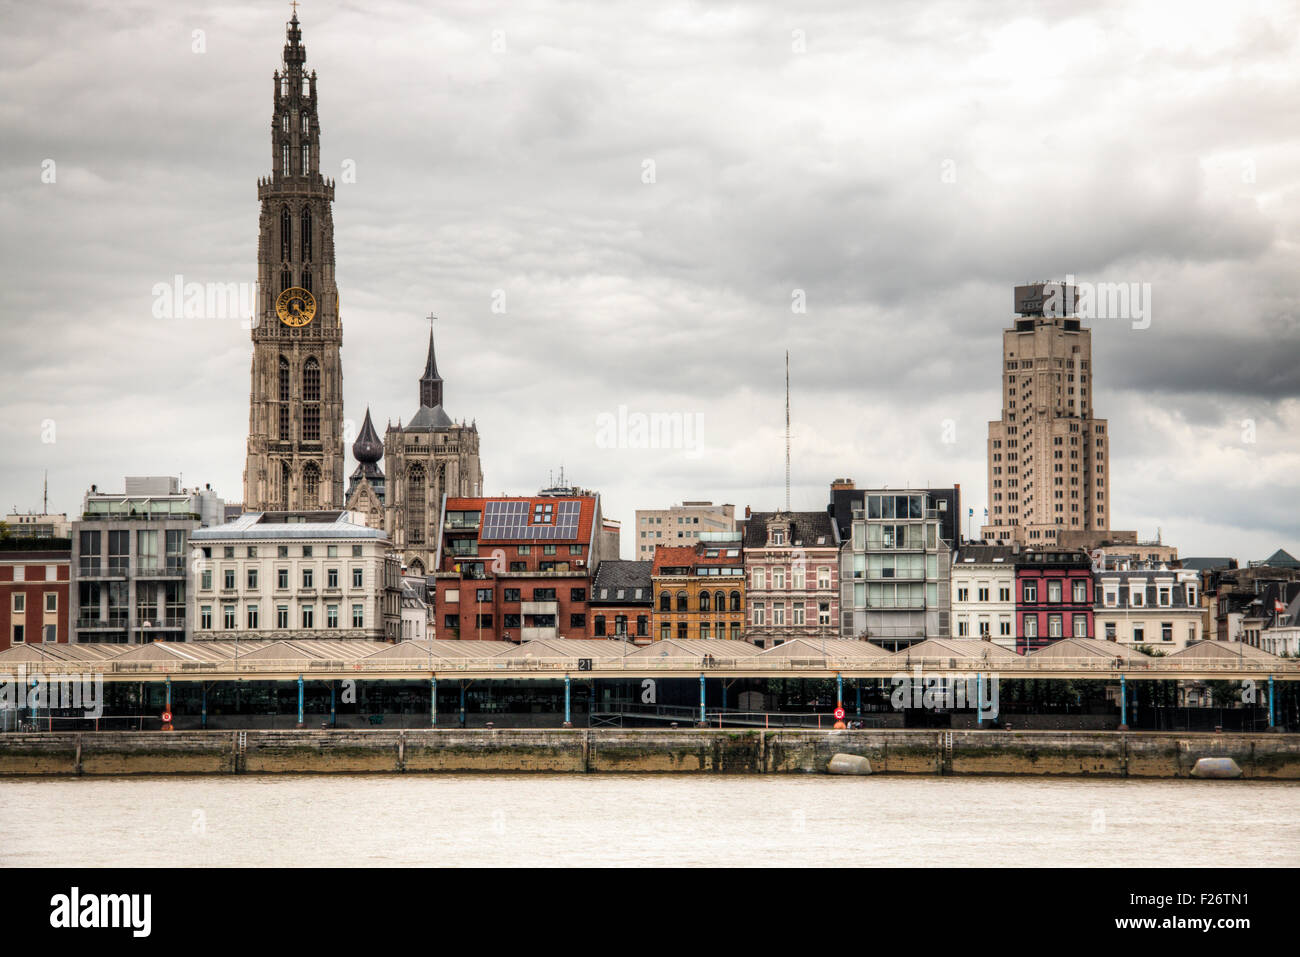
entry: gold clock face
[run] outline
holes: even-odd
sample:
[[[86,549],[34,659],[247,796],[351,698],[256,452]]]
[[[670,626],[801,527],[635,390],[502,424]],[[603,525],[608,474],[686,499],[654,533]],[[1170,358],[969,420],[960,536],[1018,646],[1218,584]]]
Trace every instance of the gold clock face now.
[[[284,290],[278,297],[276,303],[276,311],[281,323],[291,327],[302,327],[308,325],[313,319],[317,309],[317,304],[313,294],[300,287],[291,287]]]

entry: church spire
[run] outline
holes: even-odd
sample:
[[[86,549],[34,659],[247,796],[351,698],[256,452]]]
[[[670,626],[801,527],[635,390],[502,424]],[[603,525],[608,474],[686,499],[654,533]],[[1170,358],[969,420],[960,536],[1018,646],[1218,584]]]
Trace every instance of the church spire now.
[[[432,322],[434,317],[430,316],[431,326],[427,360],[425,370],[420,380],[420,407],[434,407],[443,405],[443,380],[439,375],[437,370]]]
[[[368,464],[376,463],[383,457],[384,447],[372,423],[368,406],[361,431],[353,445],[352,449],[354,457],[359,463]]]

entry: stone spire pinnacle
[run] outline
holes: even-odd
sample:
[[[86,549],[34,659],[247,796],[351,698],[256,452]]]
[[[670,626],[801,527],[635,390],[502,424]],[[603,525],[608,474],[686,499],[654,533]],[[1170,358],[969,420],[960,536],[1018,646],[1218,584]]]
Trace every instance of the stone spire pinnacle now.
[[[443,402],[443,380],[439,375],[437,370],[433,330],[432,325],[434,317],[430,315],[430,335],[426,367],[420,381],[420,407],[432,407],[441,406]]]

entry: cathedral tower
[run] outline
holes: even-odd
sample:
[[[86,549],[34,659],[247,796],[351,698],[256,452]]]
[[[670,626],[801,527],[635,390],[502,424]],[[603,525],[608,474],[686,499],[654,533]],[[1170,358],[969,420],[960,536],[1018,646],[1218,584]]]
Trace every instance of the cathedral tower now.
[[[321,177],[316,73],[305,71],[305,50],[296,13],[288,24],[281,69],[274,74],[271,177],[259,180],[258,311],[253,330],[249,431],[244,486],[244,510],[339,509],[343,507],[344,454],[341,349],[342,335],[335,278],[332,213],[334,182]]]

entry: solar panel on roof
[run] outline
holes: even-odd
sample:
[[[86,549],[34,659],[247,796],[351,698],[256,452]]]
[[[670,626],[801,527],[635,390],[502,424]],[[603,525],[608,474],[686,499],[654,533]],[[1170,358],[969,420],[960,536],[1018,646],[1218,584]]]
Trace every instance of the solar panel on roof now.
[[[479,540],[545,540],[576,538],[581,507],[581,502],[560,502],[555,504],[553,522],[534,520],[527,501],[494,501],[485,503]]]

